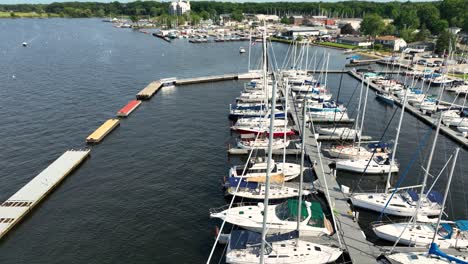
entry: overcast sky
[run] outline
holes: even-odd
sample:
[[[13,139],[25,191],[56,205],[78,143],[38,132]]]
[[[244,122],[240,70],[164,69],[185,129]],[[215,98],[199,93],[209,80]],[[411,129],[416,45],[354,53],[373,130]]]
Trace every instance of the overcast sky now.
[[[113,1],[107,0],[72,0],[0,0],[0,4],[19,4],[28,3],[32,4],[43,3],[45,4],[55,2],[70,2],[74,1],[85,2],[104,2],[108,3]],[[276,0],[221,0],[217,0],[215,1],[237,2],[273,2]],[[287,2],[285,1],[294,2],[319,2],[319,0],[312,1],[308,0],[282,0],[282,2]],[[323,0],[321,1],[328,2],[336,2],[340,0]],[[384,0],[374,0],[374,2],[388,2],[390,1]],[[118,2],[133,2],[133,0],[121,0]],[[420,2],[423,1],[431,1],[429,0],[416,0]],[[170,0],[164,0],[164,2],[170,2]]]

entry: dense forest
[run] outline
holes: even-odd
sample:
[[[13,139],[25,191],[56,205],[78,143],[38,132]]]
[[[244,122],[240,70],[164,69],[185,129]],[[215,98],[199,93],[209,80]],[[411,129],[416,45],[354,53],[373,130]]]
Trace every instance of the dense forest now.
[[[369,14],[376,15],[382,18],[390,18],[395,20],[395,26],[407,29],[412,28],[421,28],[434,32],[440,32],[442,28],[446,28],[452,26],[461,27],[464,31],[468,31],[468,5],[467,0],[445,0],[434,2],[377,2],[357,1],[335,2],[294,2],[236,3],[208,1],[191,1],[192,13],[202,18],[218,18],[220,14],[226,14],[230,13],[237,14],[250,13],[276,14],[282,17],[301,14],[306,15],[327,15],[331,17],[358,17],[362,18]],[[143,1],[138,1],[127,3],[112,2],[108,3],[86,2],[69,2],[46,4],[32,4],[0,5],[0,11],[9,12],[31,12],[55,14],[66,17],[97,17],[126,15],[131,16],[163,16],[167,15],[169,2]]]

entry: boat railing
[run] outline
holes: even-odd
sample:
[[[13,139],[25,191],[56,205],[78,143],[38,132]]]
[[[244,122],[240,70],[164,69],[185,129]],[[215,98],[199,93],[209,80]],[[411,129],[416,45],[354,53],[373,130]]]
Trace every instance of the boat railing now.
[[[229,205],[230,204],[227,204],[220,207],[214,208],[210,208],[209,210],[210,214],[215,214],[220,213],[230,208]],[[232,208],[236,207],[247,206],[257,206],[258,204],[259,203],[251,202],[246,202],[241,203],[234,203],[232,206]]]

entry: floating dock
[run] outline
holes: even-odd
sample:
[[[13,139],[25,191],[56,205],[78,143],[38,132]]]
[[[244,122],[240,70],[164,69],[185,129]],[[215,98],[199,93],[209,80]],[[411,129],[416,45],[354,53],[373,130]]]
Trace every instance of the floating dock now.
[[[345,137],[334,135],[319,135],[317,139],[319,141],[354,141],[355,139],[356,138],[350,137]],[[361,140],[365,141],[369,141],[373,139],[372,138],[371,136],[361,136]]]
[[[101,142],[104,138],[120,124],[120,120],[118,119],[109,119],[97,129],[90,135],[86,138],[86,142],[89,143],[97,143]]]
[[[229,148],[228,150],[228,154],[231,155],[247,155],[249,154],[251,150],[247,149],[235,148]],[[300,155],[300,149],[286,149],[286,155]],[[283,155],[283,149],[275,149],[277,150],[273,150],[272,153],[274,155]]]
[[[147,100],[151,98],[162,86],[162,85],[160,81],[153,81],[147,86],[143,89],[136,95],[136,99],[141,100]]]
[[[132,113],[141,103],[141,101],[139,100],[132,100],[125,106],[117,112],[117,116],[122,117],[126,117]]]
[[[18,223],[44,198],[67,176],[84,161],[89,154],[91,150],[69,150],[64,153],[44,170],[8,199],[0,205],[0,239]]]
[[[424,114],[418,109],[407,103],[405,110],[406,111],[420,120],[429,125],[433,128],[437,128],[437,118],[430,117]],[[440,132],[459,144],[466,149],[468,149],[468,139],[464,137],[461,133],[457,132],[446,126],[442,125],[440,128]],[[355,78],[360,81],[366,84],[369,82],[369,87],[374,90],[382,92],[383,90],[376,84],[369,80],[366,80],[357,74],[353,71],[349,71],[348,73]],[[401,103],[400,99],[392,95],[393,100],[397,106],[402,107],[402,103]]]
[[[223,75],[212,76],[202,77],[191,78],[176,80],[175,83],[177,85],[183,85],[200,83],[213,82],[222,81],[233,80],[237,80],[239,75],[235,74],[225,74]]]

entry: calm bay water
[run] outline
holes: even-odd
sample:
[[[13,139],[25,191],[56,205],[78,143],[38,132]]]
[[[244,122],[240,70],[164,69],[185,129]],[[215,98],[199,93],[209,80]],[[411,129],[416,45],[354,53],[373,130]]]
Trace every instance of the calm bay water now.
[[[151,100],[146,102],[100,145],[93,147],[91,157],[16,228],[0,242],[0,263],[200,263],[205,262],[213,240],[213,226],[220,223],[209,219],[208,210],[226,203],[219,185],[230,164],[238,160],[227,160],[226,147],[232,141],[227,118],[228,105],[239,93],[243,83],[237,81],[186,86],[162,91]],[[178,78],[246,72],[248,57],[238,53],[239,46],[247,43],[190,44],[184,39],[169,44],[151,36],[125,29],[116,29],[95,19],[0,20],[0,96],[2,152],[0,160],[0,200],[5,200],[66,150],[72,148],[85,148],[84,138],[105,120],[114,116],[116,111],[152,80],[174,76]],[[449,215],[459,218],[467,218],[466,178],[468,155],[461,151],[449,201]],[[420,140],[429,128],[410,115],[405,115],[398,156],[402,169],[408,164]],[[379,103],[370,92],[364,133],[379,138],[394,110]],[[456,145],[441,135],[432,172],[436,175]],[[427,144],[423,153],[417,159],[404,184],[417,184],[429,149]],[[346,103],[355,88],[359,88],[357,81],[345,74],[340,92],[340,100]],[[330,68],[341,69],[347,57],[339,51],[327,50],[331,53]],[[384,177],[364,177],[359,184],[364,189],[375,188],[376,184],[384,184]],[[339,174],[339,182],[351,186],[359,180],[359,175]],[[280,66],[288,47],[282,44],[274,44],[274,51]],[[340,75],[330,75],[329,86],[334,95],[338,93]],[[394,137],[397,115],[386,139]],[[356,107],[358,90],[350,102],[350,111]],[[443,191],[446,176],[435,188]],[[253,55],[260,54],[260,44],[253,47]],[[20,47],[23,40],[31,45],[27,48]],[[312,48],[321,53],[324,49]],[[376,215],[369,215],[369,222]]]

